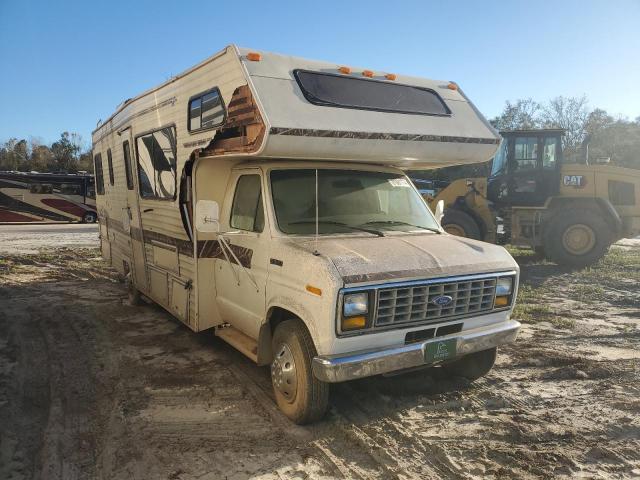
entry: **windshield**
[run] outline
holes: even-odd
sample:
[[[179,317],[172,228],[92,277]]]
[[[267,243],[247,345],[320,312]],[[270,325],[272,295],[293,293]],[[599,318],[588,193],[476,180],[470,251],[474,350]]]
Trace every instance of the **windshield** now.
[[[406,178],[402,174],[346,170],[318,169],[318,227],[321,234],[356,232],[364,232],[379,235],[384,231],[439,231],[439,226],[428,208]],[[283,233],[294,234],[314,234],[316,209],[315,192],[316,169],[284,169],[272,171],[270,175],[273,202],[278,226]]]
[[[493,160],[491,170],[491,177],[501,173],[505,170],[506,166],[507,158],[507,146],[508,142],[505,140],[503,140]]]

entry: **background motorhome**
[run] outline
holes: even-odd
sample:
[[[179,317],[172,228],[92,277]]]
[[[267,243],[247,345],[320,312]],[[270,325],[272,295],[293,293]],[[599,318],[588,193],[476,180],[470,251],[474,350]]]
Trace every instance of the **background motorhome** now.
[[[95,182],[92,175],[37,173],[9,172],[0,172],[0,222],[34,222],[49,221],[94,223],[97,219],[95,196]]]

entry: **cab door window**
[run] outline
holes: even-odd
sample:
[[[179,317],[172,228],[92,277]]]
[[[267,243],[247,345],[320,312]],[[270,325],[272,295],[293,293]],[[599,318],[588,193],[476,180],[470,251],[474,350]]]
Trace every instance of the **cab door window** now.
[[[550,137],[544,138],[543,155],[543,169],[548,170],[556,170],[557,158],[556,160],[558,148],[557,144],[558,142],[556,138]]]
[[[231,227],[241,230],[255,232],[262,232],[264,228],[264,217],[263,204],[261,192],[261,180],[259,175],[241,175],[238,180],[232,206],[230,223]]]
[[[515,137],[514,154],[514,167],[515,171],[531,170],[535,170],[537,166],[538,148],[538,137]]]

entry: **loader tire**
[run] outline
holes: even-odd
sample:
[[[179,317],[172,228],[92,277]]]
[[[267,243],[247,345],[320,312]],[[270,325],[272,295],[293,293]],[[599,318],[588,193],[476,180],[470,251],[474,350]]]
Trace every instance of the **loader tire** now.
[[[290,319],[278,324],[273,335],[273,348],[274,356],[271,366],[271,376],[275,397],[280,410],[293,422],[300,425],[315,422],[323,417],[328,407],[329,385],[317,379],[312,373],[312,361],[317,353],[311,337],[306,327],[298,319]]]
[[[613,240],[608,224],[597,211],[588,209],[566,209],[560,211],[551,218],[544,230],[544,247],[547,258],[553,262],[561,265],[581,268],[595,263],[606,254]]]
[[[442,219],[441,224],[445,231],[453,235],[479,240],[481,240],[481,231],[476,221],[469,214],[457,209],[448,209],[445,213]]]
[[[478,379],[487,374],[492,368],[496,360],[497,348],[495,347],[490,349],[468,354],[460,359],[444,365],[442,367],[446,374],[453,377],[463,377],[470,381]]]

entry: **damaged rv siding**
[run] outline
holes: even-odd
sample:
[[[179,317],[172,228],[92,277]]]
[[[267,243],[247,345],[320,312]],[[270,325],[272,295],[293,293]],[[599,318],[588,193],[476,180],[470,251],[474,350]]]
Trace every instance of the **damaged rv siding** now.
[[[137,236],[143,240],[144,266],[146,281],[140,283],[141,291],[175,315],[194,330],[200,330],[197,313],[197,289],[192,287],[196,282],[197,271],[193,245],[189,239],[182,222],[179,206],[179,185],[182,171],[192,152],[208,145],[219,128],[192,133],[188,132],[188,107],[190,98],[218,87],[226,109],[235,90],[248,83],[234,47],[228,47],[223,51],[162,85],[126,102],[123,106],[93,133],[93,155],[101,154],[104,174],[105,195],[97,195],[97,207],[101,228],[101,246],[104,257],[123,275],[133,268],[132,238]],[[138,152],[136,140],[140,135],[165,127],[174,127],[176,135],[176,152],[175,195],[173,199],[153,199],[141,197],[137,164]],[[123,148],[124,140],[129,140],[131,152],[131,166],[138,206],[129,205]],[[126,232],[128,207],[133,215],[140,214],[140,228]],[[109,184],[108,149],[112,157],[114,184]]]

